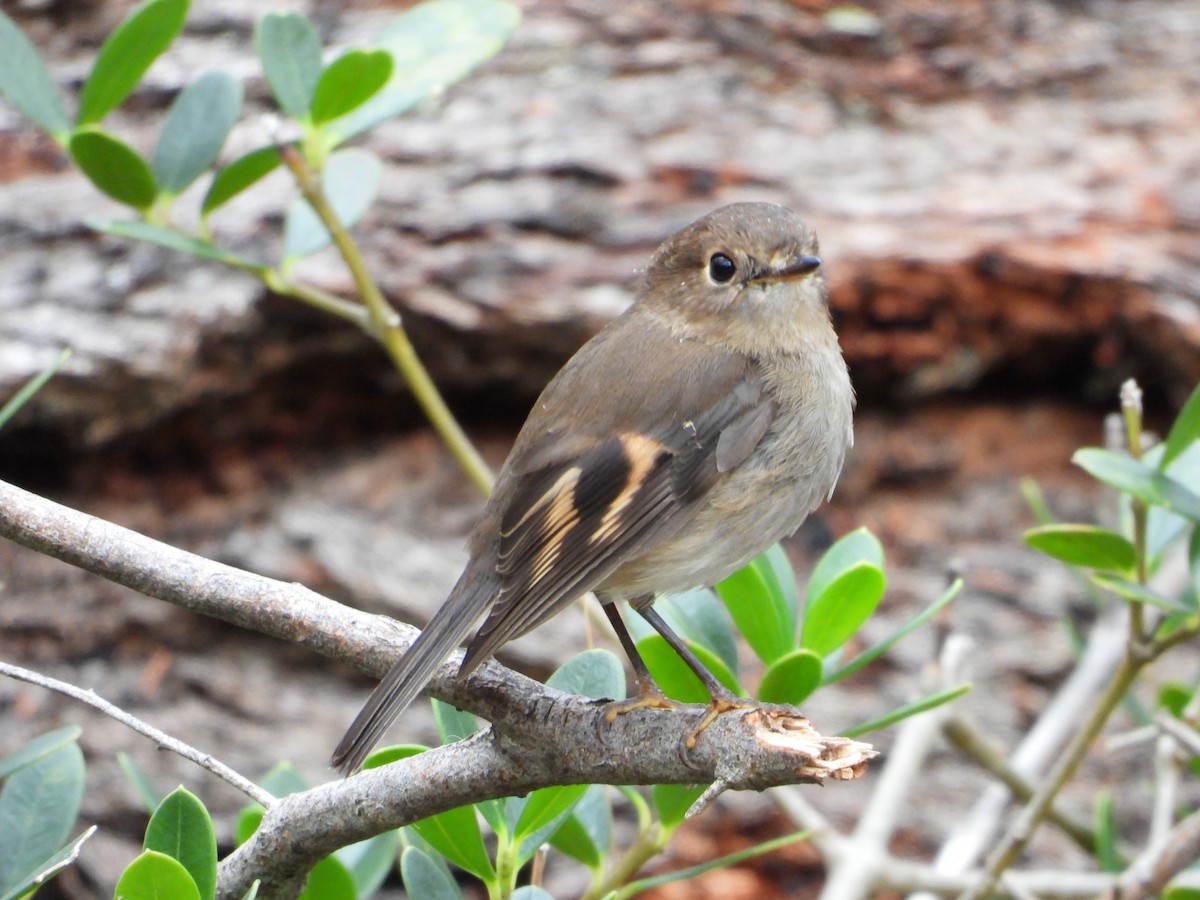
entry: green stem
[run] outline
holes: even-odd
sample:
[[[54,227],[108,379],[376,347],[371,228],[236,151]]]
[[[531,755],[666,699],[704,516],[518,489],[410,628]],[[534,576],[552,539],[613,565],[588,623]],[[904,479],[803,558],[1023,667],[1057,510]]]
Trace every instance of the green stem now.
[[[959,900],[980,900],[993,894],[1002,874],[1014,863],[1030,842],[1038,827],[1047,815],[1055,798],[1074,773],[1111,714],[1150,658],[1130,650],[1126,654],[1113,678],[1109,682],[1083,726],[1073,739],[1032,799],[1022,812],[1017,822],[988,859],[982,879],[961,896]]]
[[[663,850],[669,838],[669,833],[664,830],[658,822],[652,822],[650,826],[640,829],[634,841],[607,872],[599,883],[593,884],[583,896],[582,900],[596,900],[616,892],[617,898],[622,898],[621,888],[627,885],[641,868]]]
[[[365,330],[382,343],[391,360],[406,381],[419,405],[451,453],[477,489],[486,496],[490,493],[493,481],[491,470],[465,434],[420,360],[396,312],[387,302],[369,273],[358,247],[329,204],[317,176],[294,148],[282,144],[278,149],[282,161],[292,173],[303,196],[323,223],[351,273],[368,318]]]

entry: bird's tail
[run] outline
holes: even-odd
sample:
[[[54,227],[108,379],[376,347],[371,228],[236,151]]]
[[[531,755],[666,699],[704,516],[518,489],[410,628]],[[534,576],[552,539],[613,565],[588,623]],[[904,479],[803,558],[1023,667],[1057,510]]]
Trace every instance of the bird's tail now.
[[[334,751],[331,763],[345,775],[357,770],[388,727],[425,687],[433,674],[454,648],[463,642],[481,616],[493,595],[495,586],[489,578],[480,578],[469,568],[434,617],[376,688],[350,726]]]

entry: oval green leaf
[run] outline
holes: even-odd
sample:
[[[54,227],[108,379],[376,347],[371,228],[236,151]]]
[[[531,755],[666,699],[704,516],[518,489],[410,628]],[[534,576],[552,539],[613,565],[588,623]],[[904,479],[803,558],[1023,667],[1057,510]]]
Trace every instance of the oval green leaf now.
[[[564,822],[587,789],[587,785],[579,784],[547,787],[534,791],[527,797],[513,830],[513,842],[519,844],[516,863],[522,866],[539,848],[545,844]]]
[[[0,793],[0,834],[3,838],[4,852],[0,854],[0,886],[10,885],[44,863],[62,848],[77,817],[83,793],[84,765],[82,754],[77,744],[70,742],[17,770],[5,780]]]
[[[130,863],[119,878],[114,895],[125,900],[162,900],[169,897],[173,900],[200,900],[200,895],[196,885],[182,864],[168,855],[147,849]]]
[[[594,699],[622,699],[625,695],[626,687],[624,669],[620,660],[611,652],[601,649],[591,649],[578,654],[570,659],[554,672],[546,682],[547,686],[569,693]]]
[[[660,635],[652,634],[637,641],[637,648],[652,676],[654,681],[667,697],[685,703],[707,703],[710,699],[701,682]],[[702,646],[689,641],[687,645],[697,657],[722,684],[740,696],[743,692],[735,677],[719,658]]]
[[[768,665],[793,649],[795,638],[795,587],[793,582],[790,595],[778,581],[774,563],[764,554],[716,585],[715,590],[725,605],[736,627],[759,658]]]
[[[8,98],[18,110],[46,132],[64,148],[69,138],[69,125],[54,84],[32,44],[10,18],[0,9],[0,94]]]
[[[444,856],[451,863],[485,881],[494,878],[495,872],[484,845],[474,806],[469,805],[449,810],[414,823],[411,827],[432,847]]]
[[[295,119],[304,119],[308,114],[315,88],[321,73],[321,49],[319,37],[308,19],[296,13],[269,13],[257,22],[255,30],[255,43],[267,83],[280,108]]]
[[[365,150],[353,148],[333,153],[327,163],[321,178],[324,192],[338,220],[345,227],[349,228],[365,213],[373,201],[381,179],[382,166],[377,156]],[[285,258],[293,259],[310,254],[326,246],[331,239],[327,231],[310,205],[299,197],[289,208],[285,222]]]
[[[779,658],[767,668],[758,691],[758,699],[767,703],[797,705],[807,698],[822,681],[822,658],[809,649],[798,649]]]
[[[463,895],[447,868],[416,847],[408,847],[402,854],[400,862],[401,876],[408,896],[425,900],[462,900]]]
[[[224,72],[208,72],[181,91],[169,109],[161,131],[153,160],[152,169],[160,190],[169,195],[177,195],[185,189],[203,172],[213,165],[240,111],[242,100],[241,84]]]
[[[1118,453],[1097,448],[1083,448],[1074,454],[1073,461],[1098,480],[1122,492],[1136,497],[1153,506],[1159,506],[1183,516],[1195,523],[1200,523],[1200,496],[1173,478],[1139,461]]]
[[[346,114],[359,107],[377,93],[387,81],[392,71],[392,61],[389,54],[382,50],[352,50],[335,59],[321,74],[314,88],[310,115],[314,124],[320,125]]]
[[[337,142],[346,139],[407,110],[425,98],[442,91],[494,55],[508,40],[520,18],[517,6],[502,0],[428,0],[397,16],[381,34],[376,46],[388,52],[393,61],[392,73],[385,87],[369,101],[335,123],[328,129]]]
[[[1129,572],[1136,563],[1136,551],[1132,543],[1122,536],[1104,528],[1083,524],[1058,524],[1037,527],[1029,530],[1023,536],[1024,541],[1031,547],[1053,558],[1071,565],[1110,571]]]
[[[81,733],[79,726],[67,726],[40,735],[0,758],[0,779],[6,778],[14,772],[47,756],[65,746],[75,742]]]
[[[152,206],[158,194],[151,170],[135,151],[117,138],[98,130],[87,129],[73,133],[69,143],[69,152],[80,169],[97,188],[111,198],[137,210],[144,211]]]
[[[357,900],[357,891],[351,875],[336,857],[329,856],[320,860],[309,873],[305,889],[299,896],[299,900]]]
[[[341,848],[333,854],[345,867],[350,874],[359,897],[372,897],[387,879],[396,861],[397,851],[400,841],[400,830],[390,830],[363,841]]]
[[[439,737],[443,744],[453,743],[471,737],[481,729],[474,715],[437,699],[431,699],[431,704]]]
[[[683,821],[688,811],[705,790],[705,786],[670,784],[666,785],[654,785],[651,790],[652,803],[664,828],[671,829]]]
[[[209,814],[200,800],[181,786],[170,793],[156,809],[147,826],[143,849],[158,851],[180,862],[190,875],[202,898],[211,898],[215,893],[217,870],[217,849],[215,835]]]
[[[611,841],[612,817],[605,786],[590,784],[570,815],[550,838],[550,845],[594,871],[602,867],[609,851]]]
[[[187,0],[147,0],[136,8],[104,42],[81,92],[77,121],[78,126],[90,125],[99,121],[126,98],[151,64],[170,44],[182,29],[188,8]]]
[[[824,553],[811,573],[806,590],[806,607],[827,590],[828,586],[850,568],[864,562],[882,570],[884,562],[882,548],[875,536],[863,527],[847,534],[837,541]]]
[[[274,146],[266,146],[250,152],[237,159],[218,170],[204,198],[201,209],[201,215],[206,217],[218,208],[276,169],[281,163],[278,152]]]
[[[810,597],[807,603],[802,628],[800,645],[823,658],[846,643],[874,611],[884,593],[885,579],[882,570],[869,562],[861,561],[841,571],[835,579],[826,583],[821,593]]]

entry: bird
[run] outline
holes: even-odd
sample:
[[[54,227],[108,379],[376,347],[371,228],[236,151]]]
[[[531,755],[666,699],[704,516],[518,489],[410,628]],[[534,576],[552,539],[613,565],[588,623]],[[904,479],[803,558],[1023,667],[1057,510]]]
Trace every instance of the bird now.
[[[626,600],[688,664],[711,695],[708,721],[723,711],[745,705],[714,678],[653,608],[655,596],[713,585],[795,530],[833,491],[853,440],[854,391],[831,318],[816,234],[797,213],[776,204],[756,202],[725,205],[694,221],[658,246],[644,270],[633,304],[583,345],[546,386],[522,426],[468,543],[470,559],[444,604],[376,688],[333,752],[332,765],[347,774],[357,769],[391,723],[426,686],[436,669],[472,634],[458,672],[464,678],[507,642],[532,630],[590,591],[595,592],[631,663],[640,694],[608,716],[644,705],[669,705],[651,678],[621,617],[617,602]]]

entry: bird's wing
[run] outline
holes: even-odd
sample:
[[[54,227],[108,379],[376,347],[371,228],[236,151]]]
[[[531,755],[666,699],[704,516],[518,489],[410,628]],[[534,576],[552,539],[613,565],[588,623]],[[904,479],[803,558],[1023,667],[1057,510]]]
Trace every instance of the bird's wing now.
[[[550,431],[540,439],[519,441],[509,465],[518,475],[495,515],[493,542],[499,587],[493,608],[469,647],[462,669],[467,672],[507,641],[530,630],[597,585],[625,562],[641,555],[683,527],[719,478],[746,460],[773,423],[776,405],[753,361],[704,346],[673,345],[675,368],[664,383],[687,386],[672,398],[630,398],[617,417],[575,418],[564,441]],[[645,364],[610,352],[605,357],[606,368],[615,364]],[[554,392],[549,388],[543,406],[553,413]]]

